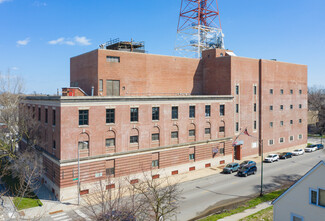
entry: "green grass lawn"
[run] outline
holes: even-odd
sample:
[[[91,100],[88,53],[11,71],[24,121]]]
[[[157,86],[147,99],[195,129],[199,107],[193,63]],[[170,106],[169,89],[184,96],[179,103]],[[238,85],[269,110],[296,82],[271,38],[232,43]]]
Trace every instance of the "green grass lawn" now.
[[[237,208],[223,213],[217,214],[201,219],[199,220],[204,221],[214,221],[234,214],[242,212],[247,209],[252,208],[259,204],[264,202],[271,201],[276,198],[284,192],[286,190],[278,190],[280,191],[275,191],[255,198],[250,200],[242,206],[240,206]]]
[[[271,206],[267,208],[260,211],[256,213],[246,217],[242,219],[239,220],[242,221],[273,221],[273,206]]]
[[[26,196],[21,199],[20,197],[15,197],[20,194],[18,193],[19,185],[18,187],[19,182],[18,178],[14,177],[12,177],[11,173],[8,173],[2,177],[2,180],[6,185],[9,189],[13,196],[14,196],[13,199],[14,204],[18,210],[20,210],[34,207],[41,206],[42,206],[42,203],[34,193],[32,190],[28,190],[25,195]]]

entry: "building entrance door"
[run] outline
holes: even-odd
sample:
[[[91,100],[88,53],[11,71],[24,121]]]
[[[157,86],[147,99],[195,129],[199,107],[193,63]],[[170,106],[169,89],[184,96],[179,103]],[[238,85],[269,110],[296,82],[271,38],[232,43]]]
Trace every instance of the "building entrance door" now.
[[[234,148],[234,159],[237,160],[241,160],[241,145],[236,145]]]

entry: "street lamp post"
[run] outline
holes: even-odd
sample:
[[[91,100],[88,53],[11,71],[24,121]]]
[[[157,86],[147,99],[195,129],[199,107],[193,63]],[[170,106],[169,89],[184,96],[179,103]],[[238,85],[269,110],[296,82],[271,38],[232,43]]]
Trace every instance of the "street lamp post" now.
[[[78,191],[77,189],[78,193],[78,205],[80,205],[80,149],[78,144],[78,186],[77,184]]]
[[[260,196],[263,196],[263,139],[260,139],[259,137],[259,142],[261,150],[261,185],[260,192]]]

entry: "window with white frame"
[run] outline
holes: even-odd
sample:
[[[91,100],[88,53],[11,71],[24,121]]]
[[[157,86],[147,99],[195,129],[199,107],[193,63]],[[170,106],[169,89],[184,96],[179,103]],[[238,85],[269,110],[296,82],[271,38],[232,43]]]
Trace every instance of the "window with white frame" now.
[[[303,135],[302,137],[302,134],[299,134],[298,137],[298,139],[302,139]]]
[[[269,145],[273,145],[274,144],[274,140],[272,139],[270,140],[269,141]]]
[[[289,139],[291,141],[295,140],[294,139],[294,136],[290,136]]]
[[[284,142],[284,138],[279,138],[279,142],[282,143]]]

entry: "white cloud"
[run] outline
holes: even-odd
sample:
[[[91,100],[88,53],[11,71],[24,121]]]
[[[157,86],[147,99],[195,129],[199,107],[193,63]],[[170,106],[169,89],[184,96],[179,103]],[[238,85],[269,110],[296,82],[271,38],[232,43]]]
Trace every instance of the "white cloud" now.
[[[63,37],[57,38],[59,39],[49,41],[48,43],[54,45],[58,45],[56,44],[63,45],[68,45],[72,46],[77,44],[80,45],[91,45],[90,40],[83,36],[84,37],[75,36],[73,39],[69,38],[67,39]]]
[[[87,39],[87,38],[83,36],[81,37],[77,36],[74,38],[77,43],[81,45],[91,45],[90,40],[91,39]]]
[[[28,44],[30,42],[30,38],[27,38],[23,40],[19,40],[15,43],[17,43],[17,46],[24,46]]]
[[[10,69],[14,71],[16,71],[20,69],[17,67],[11,67]]]
[[[47,3],[38,1],[36,1],[32,4],[37,7],[42,7],[43,5],[43,7],[47,6]]]
[[[0,0],[0,4],[6,2],[10,1],[12,0]]]

